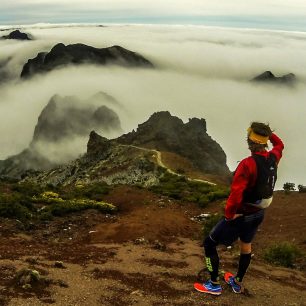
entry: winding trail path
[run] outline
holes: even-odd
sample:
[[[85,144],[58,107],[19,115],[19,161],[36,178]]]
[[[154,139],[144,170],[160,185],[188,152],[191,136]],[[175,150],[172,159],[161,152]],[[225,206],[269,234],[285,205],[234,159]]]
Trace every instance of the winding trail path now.
[[[174,171],[165,165],[162,160],[162,155],[160,151],[154,149],[150,149],[136,146],[132,145],[126,145],[120,144],[120,146],[126,147],[130,147],[144,151],[153,153],[153,155],[156,159],[158,165],[163,168],[166,169],[167,172],[180,177],[185,176]],[[187,181],[200,182],[204,183],[215,186],[218,185],[214,183],[206,180],[198,179],[194,179],[187,177]]]

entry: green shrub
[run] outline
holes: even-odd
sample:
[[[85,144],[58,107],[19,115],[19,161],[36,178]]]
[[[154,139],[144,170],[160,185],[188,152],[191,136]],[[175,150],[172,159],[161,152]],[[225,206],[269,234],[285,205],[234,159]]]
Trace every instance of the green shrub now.
[[[60,216],[68,214],[72,212],[80,211],[88,209],[94,209],[106,213],[112,213],[116,211],[116,207],[114,205],[106,203],[100,200],[101,196],[109,192],[109,187],[104,184],[94,184],[86,186],[71,187],[69,188],[64,187],[45,191],[42,188],[32,184],[14,184],[2,186],[4,189],[10,191],[7,193],[0,193],[0,217],[11,218],[16,218],[20,220],[33,219],[50,220],[55,216]],[[62,195],[66,196],[66,199],[62,197]],[[77,197],[72,198],[73,194]],[[84,198],[84,195],[88,197],[90,198]],[[93,198],[97,198],[99,200],[91,199]]]
[[[151,187],[150,190],[158,194],[160,194],[179,200],[198,203],[200,207],[205,207],[209,203],[217,200],[226,198],[229,194],[229,189],[199,181],[188,180],[185,176],[180,176],[174,175],[170,173],[164,173],[160,180],[159,184]]]
[[[19,194],[3,194],[1,195],[0,196],[0,216],[6,218],[15,218],[23,220],[24,219],[28,219],[31,215],[31,211],[33,207],[31,203],[27,201],[27,198],[23,199],[22,198]]]
[[[207,237],[215,225],[219,222],[222,217],[222,215],[220,214],[213,214],[215,215],[211,215],[208,219],[207,218],[204,222],[202,229],[203,236],[204,238]]]
[[[198,201],[200,207],[203,208],[207,206],[209,204],[210,200],[208,196],[209,195],[203,194],[205,195],[201,195]]]
[[[25,207],[18,203],[0,203],[0,216],[6,218],[14,218],[22,220],[27,219],[31,216],[31,214],[29,210]]]
[[[74,186],[70,186],[67,188],[63,189],[59,192],[61,195],[63,199],[64,199],[87,198],[92,200],[101,201],[106,194],[108,194],[111,189],[111,186],[107,185],[106,183],[100,182],[98,183],[89,184],[87,185],[77,184]]]
[[[265,251],[264,255],[264,259],[268,262],[273,264],[291,268],[294,267],[295,262],[297,258],[301,256],[301,252],[300,251],[295,245],[288,242],[281,242],[283,243],[276,244],[270,247]]]
[[[45,191],[38,196],[34,196],[32,197],[32,201],[38,203],[46,203],[51,204],[62,203],[66,200],[64,200],[58,195],[60,194],[50,191]]]
[[[66,200],[61,198],[58,193],[53,192],[49,191],[46,191],[41,194],[32,198],[34,202],[40,203],[44,203],[48,204],[44,209],[40,210],[40,218],[47,220],[51,216],[62,216],[70,213],[84,210],[89,209],[96,209],[99,211],[107,213],[111,213],[116,211],[116,207],[113,205],[105,202],[92,200],[88,199],[72,199]]]
[[[39,186],[35,184],[29,183],[18,183],[12,185],[11,188],[13,192],[16,192],[25,196],[29,196],[30,197],[34,196],[34,195],[42,192],[43,191],[42,187]]]
[[[290,191],[294,191],[295,189],[295,184],[290,182],[286,182],[283,186],[283,188],[286,194],[290,193]]]
[[[42,212],[44,218],[49,215],[45,215],[49,212],[51,215],[56,216],[63,216],[70,213],[75,212],[81,211],[89,209],[95,209],[101,212],[106,213],[112,213],[116,211],[116,207],[114,205],[104,202],[100,202],[92,200],[84,199],[77,199],[73,200],[69,200],[53,204],[46,207]]]
[[[300,193],[306,193],[306,186],[300,185],[298,185],[298,189]]]

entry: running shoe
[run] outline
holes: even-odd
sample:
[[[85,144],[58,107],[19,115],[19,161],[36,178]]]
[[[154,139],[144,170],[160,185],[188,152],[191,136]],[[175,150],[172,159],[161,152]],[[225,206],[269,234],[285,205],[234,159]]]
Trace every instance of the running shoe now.
[[[230,285],[234,293],[241,293],[243,292],[243,288],[241,284],[238,283],[235,279],[234,275],[232,273],[228,272],[227,271],[224,275],[224,279],[226,283]]]
[[[212,280],[209,280],[202,284],[200,283],[196,283],[195,282],[194,287],[197,291],[214,295],[220,295],[222,291],[220,284],[214,284],[210,281]]]

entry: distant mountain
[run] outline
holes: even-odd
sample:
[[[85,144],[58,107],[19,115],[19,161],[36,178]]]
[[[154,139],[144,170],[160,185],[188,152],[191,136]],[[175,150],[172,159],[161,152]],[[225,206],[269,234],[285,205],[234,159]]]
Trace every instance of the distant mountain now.
[[[267,83],[286,84],[293,84],[295,81],[296,83],[296,76],[292,73],[287,74],[280,77],[276,77],[271,71],[265,71],[265,72],[259,75],[252,79],[252,81],[259,82]]]
[[[184,124],[182,120],[166,111],[155,113],[147,121],[139,125],[137,131],[129,133],[118,138],[118,142],[125,144],[131,144],[148,148],[156,149],[156,150],[173,152],[189,159],[195,167],[206,173],[222,175],[229,175],[229,170],[226,164],[226,156],[220,145],[207,134],[206,123],[204,119],[193,118]]]
[[[61,164],[73,160],[86,150],[78,139],[86,139],[91,130],[95,129],[108,135],[113,133],[118,134],[122,133],[121,123],[117,113],[104,104],[120,104],[114,98],[101,92],[86,100],[82,101],[75,97],[61,97],[57,95],[52,97],[46,107],[42,110],[35,128],[33,138],[28,148],[18,154],[0,162],[0,176],[19,177],[27,170],[43,170],[50,169]]]
[[[68,65],[93,64],[101,65],[114,64],[129,67],[145,67],[152,68],[153,64],[142,56],[136,53],[119,46],[114,46],[106,48],[96,48],[82,44],[73,44],[65,46],[64,44],[60,43],[52,48],[50,52],[41,52],[34,58],[29,60],[24,66],[21,73],[22,78],[30,77],[38,73],[43,73],[51,71],[56,68]]]
[[[20,32],[20,30],[16,30],[12,31],[9,35],[5,36],[3,36],[4,39],[8,39],[23,40],[31,40],[31,39],[28,34]]]
[[[79,136],[88,136],[91,130],[95,129],[107,133],[111,131],[122,132],[120,120],[117,114],[110,108],[104,105],[98,107],[90,105],[91,98],[84,102],[73,96],[63,97],[55,95],[50,100],[46,107],[42,110],[35,128],[32,145],[40,141],[51,143]],[[96,100],[97,95],[93,96]],[[100,98],[103,98],[101,94]]]
[[[222,149],[207,133],[205,120],[194,118],[189,120],[189,122],[184,124],[182,120],[172,115],[168,112],[159,112],[153,114],[146,122],[138,126],[137,130],[112,140],[103,137],[92,131],[87,146],[87,153],[79,159],[55,169],[37,174],[28,173],[26,181],[42,184],[51,184],[55,185],[60,184],[85,184],[98,181],[103,181],[109,184],[127,184],[147,186],[153,185],[157,183],[165,168],[161,161],[162,151],[175,152],[177,156],[181,155],[192,163],[194,167],[198,169],[203,173],[210,174],[225,178],[230,177],[230,172],[226,164],[226,156]]]

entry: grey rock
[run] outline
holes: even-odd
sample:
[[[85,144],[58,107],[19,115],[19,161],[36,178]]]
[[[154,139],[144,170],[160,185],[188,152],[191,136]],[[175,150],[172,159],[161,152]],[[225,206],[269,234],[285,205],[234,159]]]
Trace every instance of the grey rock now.
[[[8,39],[23,40],[31,40],[31,39],[28,34],[24,33],[19,30],[15,30],[13,31],[8,35],[3,37],[4,39]]]
[[[51,169],[60,165],[64,162],[70,161],[78,157],[83,148],[80,148],[80,152],[74,151],[71,152],[67,150],[63,152],[69,156],[61,158],[60,152],[57,160],[50,158],[47,148],[51,146],[57,150],[61,146],[81,137],[86,140],[88,134],[93,130],[98,130],[107,133],[114,132],[118,134],[122,132],[121,123],[117,113],[109,107],[101,104],[107,103],[120,104],[112,97],[104,93],[100,93],[84,101],[79,100],[78,98],[73,96],[67,97],[62,97],[58,95],[53,96],[41,113],[36,124],[32,141],[27,149],[0,162],[0,175],[8,177],[19,178],[29,175],[35,174],[35,171],[39,171]],[[101,106],[94,106],[92,99],[95,103]]]
[[[50,52],[46,53],[40,53],[34,58],[29,60],[24,66],[21,73],[21,78],[25,78],[30,77],[38,73],[45,73],[57,68],[69,65],[91,64],[104,65],[113,64],[128,67],[140,67],[153,68],[153,64],[142,56],[136,53],[119,46],[114,46],[106,48],[96,48],[82,44],[73,44],[65,46],[63,43],[59,43],[52,48]]]
[[[161,151],[165,151],[172,152],[187,158],[192,162],[195,167],[206,173],[224,176],[230,176],[230,172],[226,164],[226,156],[220,145],[207,134],[206,123],[205,119],[192,118],[185,124],[178,118],[166,111],[154,113],[146,122],[139,125],[136,131],[124,135],[118,138],[118,142],[126,144],[132,144],[138,146],[143,146]]]
[[[266,83],[281,84],[285,84],[290,85],[294,84],[297,80],[296,76],[292,73],[287,74],[280,77],[276,77],[271,71],[265,71],[265,72],[259,75],[252,79],[252,81],[257,82]]]

